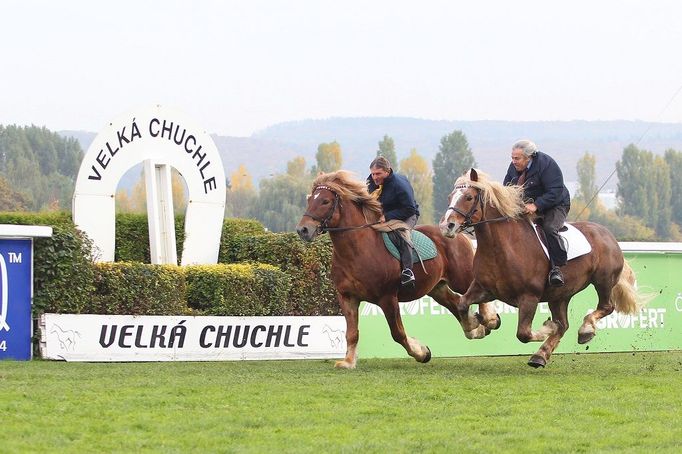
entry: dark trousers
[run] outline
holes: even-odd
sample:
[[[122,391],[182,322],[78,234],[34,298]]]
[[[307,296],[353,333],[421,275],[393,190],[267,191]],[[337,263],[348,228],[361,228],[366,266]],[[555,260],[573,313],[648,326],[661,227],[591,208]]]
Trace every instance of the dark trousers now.
[[[387,233],[390,239],[399,251],[402,269],[412,269],[413,257],[411,248],[405,240],[399,231],[392,231]]]
[[[546,238],[549,255],[552,266],[562,266],[566,264],[567,260],[566,248],[558,232],[565,222],[569,208],[568,206],[558,206],[541,213],[537,222],[541,225]]]
[[[404,221],[405,223],[411,227],[410,230],[392,231],[388,233],[389,238],[399,251],[402,269],[412,269],[413,260],[412,249],[409,244],[405,239],[405,236],[410,237],[411,233],[411,229],[415,226],[418,218],[414,215]]]

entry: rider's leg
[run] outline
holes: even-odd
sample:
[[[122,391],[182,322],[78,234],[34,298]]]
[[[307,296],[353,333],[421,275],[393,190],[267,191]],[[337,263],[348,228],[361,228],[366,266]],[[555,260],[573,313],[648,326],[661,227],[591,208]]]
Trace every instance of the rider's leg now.
[[[543,215],[543,220],[542,227],[546,237],[549,255],[550,255],[551,269],[548,278],[551,286],[562,286],[564,283],[563,276],[559,267],[564,266],[567,260],[567,255],[564,243],[558,232],[565,222],[568,208],[564,206],[558,206],[546,211]]]

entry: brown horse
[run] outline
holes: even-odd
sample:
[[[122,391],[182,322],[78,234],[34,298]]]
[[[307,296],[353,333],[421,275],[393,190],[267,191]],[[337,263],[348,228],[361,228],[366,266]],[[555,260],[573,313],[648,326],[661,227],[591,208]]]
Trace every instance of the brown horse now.
[[[519,309],[518,316],[517,338],[522,342],[538,341],[544,343],[530,359],[528,365],[543,368],[569,326],[567,310],[571,297],[592,283],[598,295],[597,309],[586,316],[578,332],[578,343],[587,343],[596,335],[596,323],[615,309],[622,313],[632,314],[638,311],[640,306],[634,284],[634,273],[624,260],[622,252],[615,238],[605,227],[591,222],[578,222],[571,224],[583,233],[591,246],[591,252],[570,260],[562,269],[566,284],[562,287],[550,287],[547,283],[549,263],[536,236],[529,218],[525,213],[521,187],[517,186],[503,186],[472,168],[468,176],[459,177],[449,198],[449,207],[440,225],[447,237],[465,229],[474,228],[477,240],[477,248],[474,260],[474,281],[457,304],[465,331],[475,329],[480,322],[474,317],[468,316],[468,305],[496,298]],[[547,301],[552,315],[537,332],[532,330],[532,323],[539,301]]]
[[[416,286],[410,289],[400,289],[400,264],[386,249],[381,234],[370,226],[378,223],[382,215],[381,205],[376,199],[370,196],[364,183],[353,179],[348,171],[340,171],[320,175],[314,181],[307,208],[297,227],[298,234],[304,241],[311,241],[321,233],[329,232],[333,247],[332,275],[341,309],[346,321],[347,352],[344,360],[335,362],[338,368],[355,368],[357,359],[358,327],[358,309],[361,301],[367,301],[378,305],[384,313],[394,340],[403,346],[409,355],[419,362],[426,363],[431,359],[431,351],[416,339],[407,336],[401,320],[398,301],[411,301],[428,294],[437,302],[445,307],[459,319],[459,313],[456,306],[460,296],[454,292],[462,293],[468,288],[473,278],[473,249],[468,239],[462,235],[457,235],[452,239],[444,238],[437,226],[418,226],[417,230],[428,236],[435,243],[438,253],[435,258],[424,261],[425,271],[419,263],[415,264]],[[484,337],[489,330],[499,328],[500,320],[492,304],[480,304],[477,319],[481,321],[473,331],[466,334],[470,337]]]

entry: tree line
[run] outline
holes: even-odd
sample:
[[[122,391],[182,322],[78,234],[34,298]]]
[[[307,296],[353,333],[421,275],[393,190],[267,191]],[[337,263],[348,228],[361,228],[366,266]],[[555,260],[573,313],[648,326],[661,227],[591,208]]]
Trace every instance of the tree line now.
[[[568,219],[575,220],[589,220],[606,226],[619,240],[658,241],[682,241],[682,174],[682,153],[671,149],[666,150],[663,156],[658,156],[651,152],[630,144],[624,150],[620,160],[616,162],[615,169],[618,179],[616,196],[618,201],[615,211],[606,209],[599,199],[595,172],[596,156],[586,151],[577,164],[578,182],[578,190],[572,202],[573,206]]]
[[[620,160],[615,165],[618,178],[617,195],[618,204],[616,210],[609,210],[599,200],[595,169],[596,155],[586,152],[577,164],[578,186],[569,215],[569,220],[590,220],[605,225],[621,240],[682,240],[682,181],[677,177],[682,169],[682,153],[671,149],[666,151],[663,157],[629,144],[624,150]],[[0,211],[70,210],[75,180],[84,153],[76,139],[62,137],[44,127],[0,126]],[[257,188],[246,166],[241,165],[227,176],[226,216],[257,219],[271,231],[292,231],[304,211],[313,180],[319,173],[340,170],[343,165],[342,145],[333,141],[319,144],[314,162],[308,163],[301,155],[286,163],[284,172],[261,180]],[[414,147],[403,159],[398,159],[394,139],[386,135],[378,141],[376,150],[368,151],[367,166],[375,156],[384,156],[391,162],[395,170],[407,176],[413,186],[421,214],[420,223],[436,223],[447,207],[447,198],[456,179],[477,163],[463,131],[456,130],[441,138],[438,152],[430,164]],[[122,189],[116,193],[117,210],[124,212],[147,211],[144,180],[141,174],[140,178],[130,193]],[[175,211],[183,210],[187,203],[182,177],[174,170],[172,183]]]
[[[13,211],[70,210],[75,181],[83,155],[79,142],[73,138],[64,138],[44,127],[29,126],[21,127],[14,125],[4,126],[0,124],[0,210]]]
[[[319,172],[329,172],[341,169],[343,164],[341,145],[335,142],[319,144],[314,163],[309,168],[304,158],[300,156],[293,159],[286,164],[286,173],[261,180],[259,190],[255,188],[251,175],[243,165],[230,174],[226,212],[227,216],[254,218],[259,220],[271,231],[292,231],[306,208],[306,199],[311,190],[312,181]],[[439,152],[431,167],[426,159],[413,148],[405,158],[398,160],[393,139],[386,134],[378,143],[376,153],[368,153],[367,166],[368,175],[370,161],[377,156],[384,156],[391,162],[393,169],[407,176],[415,191],[415,197],[419,205],[421,223],[435,223],[444,209],[454,180],[467,169],[476,164],[464,134],[459,130],[442,138]]]

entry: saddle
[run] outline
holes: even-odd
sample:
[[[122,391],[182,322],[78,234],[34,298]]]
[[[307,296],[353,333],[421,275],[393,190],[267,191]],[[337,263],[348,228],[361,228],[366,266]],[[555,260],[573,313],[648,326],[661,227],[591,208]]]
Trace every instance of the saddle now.
[[[567,254],[567,261],[573,259],[591,252],[591,246],[582,232],[570,224],[564,223],[563,227],[559,229],[559,234],[563,241]],[[541,225],[532,223],[533,228],[547,258],[549,259],[549,255],[543,230]]]
[[[437,250],[435,245],[429,237],[416,230],[411,230],[411,236],[413,248],[416,252],[413,256],[413,263],[427,260],[435,258],[437,255]],[[397,248],[391,240],[386,232],[382,232],[382,237],[385,245],[390,254],[397,259],[400,260],[399,252]]]

